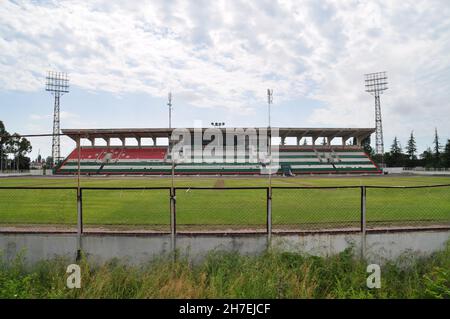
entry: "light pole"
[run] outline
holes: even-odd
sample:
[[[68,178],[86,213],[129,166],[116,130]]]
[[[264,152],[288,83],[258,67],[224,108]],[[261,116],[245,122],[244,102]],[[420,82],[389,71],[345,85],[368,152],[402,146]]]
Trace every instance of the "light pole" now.
[[[169,129],[171,129],[171,121],[172,105],[172,94],[170,91],[168,94],[168,101],[167,105],[169,110]]]
[[[173,253],[173,257],[175,261],[176,258],[176,191],[174,185],[175,166],[175,162],[173,150],[173,144],[171,141],[171,137],[169,141],[170,145],[171,163],[171,177],[170,200],[170,221],[171,243],[171,249]]]
[[[174,252],[174,257],[175,259],[176,241],[176,196],[174,184],[175,166],[175,161],[173,151],[173,147],[171,132],[168,133],[170,134],[169,139],[169,152],[171,160],[171,177],[170,200],[170,214],[171,236],[171,244],[172,252]],[[171,122],[172,118],[171,119],[172,107],[172,94],[170,91],[168,94],[168,100],[167,104],[169,111],[169,132],[172,128]]]
[[[271,105],[273,102],[273,92],[272,88],[267,90],[268,113],[268,143],[269,165],[269,183],[267,205],[267,224],[268,244],[270,245],[272,229],[272,172],[271,174],[272,167],[272,163],[271,140]]]
[[[269,165],[269,182],[270,196],[271,194],[272,179],[271,176],[272,155],[271,148],[271,105],[273,102],[273,92],[272,88],[267,90],[268,112],[268,145]]]

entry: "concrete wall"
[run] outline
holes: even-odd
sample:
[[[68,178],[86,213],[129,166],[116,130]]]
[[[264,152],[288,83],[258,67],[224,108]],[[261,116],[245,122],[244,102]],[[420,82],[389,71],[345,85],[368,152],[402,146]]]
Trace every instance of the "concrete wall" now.
[[[117,257],[123,262],[131,264],[139,264],[171,252],[171,242],[170,235],[138,236],[96,235],[85,235],[82,244],[83,250],[92,262],[103,262]],[[417,256],[425,256],[444,248],[450,237],[450,230],[445,231],[427,231],[368,234],[366,238],[365,256],[371,262],[381,264],[405,254],[413,254]],[[76,255],[76,234],[24,234],[2,233],[0,237],[0,250],[5,259],[11,261],[21,252],[29,265],[39,261],[61,256],[75,261]],[[209,252],[214,250],[229,251],[237,251],[243,254],[257,254],[263,252],[267,246],[267,237],[263,235],[231,235],[227,236],[215,235],[178,235],[176,243],[177,248],[181,254],[194,260],[200,260]],[[354,247],[356,252],[361,252],[362,235],[358,233],[351,234],[278,235],[272,235],[272,247],[285,251],[300,252],[313,255],[328,256],[341,252],[349,247]]]
[[[435,170],[415,169],[406,169],[403,167],[387,167],[383,169],[383,171],[389,174],[407,174],[416,175],[437,176],[450,176],[450,170],[439,170],[433,171]]]
[[[400,174],[404,173],[403,168],[404,167],[386,167],[384,169],[383,167],[383,171],[386,173],[391,174]]]
[[[435,176],[450,176],[450,171],[418,171],[408,170],[404,170],[403,173],[416,175]]]

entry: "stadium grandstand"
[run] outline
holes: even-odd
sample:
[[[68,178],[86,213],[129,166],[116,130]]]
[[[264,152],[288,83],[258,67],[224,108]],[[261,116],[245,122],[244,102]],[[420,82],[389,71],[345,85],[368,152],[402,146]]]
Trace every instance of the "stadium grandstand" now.
[[[61,131],[75,141],[88,140],[91,145],[77,147],[61,162],[54,169],[54,174],[74,174],[78,172],[78,160],[80,164],[80,173],[92,175],[134,174],[141,175],[167,175],[172,173],[172,160],[169,150],[168,142],[164,145],[157,145],[157,140],[162,138],[168,141],[174,129],[160,128],[150,128],[148,129],[66,129]],[[376,174],[382,172],[363,150],[362,141],[374,132],[374,128],[278,128],[279,138],[279,143],[273,156],[278,158],[277,169],[277,174],[290,176],[298,174],[345,174],[349,173],[366,174]],[[180,175],[200,175],[204,174],[233,175],[243,174],[258,175],[265,163],[259,160],[252,162],[248,161],[248,151],[243,155],[238,153],[232,163],[223,161],[210,163],[210,161],[181,163],[174,165],[174,173]],[[126,139],[136,139],[137,145],[126,145]],[[140,143],[144,138],[153,141],[150,146]],[[111,139],[117,139],[121,141],[121,145],[111,145]],[[106,145],[101,146],[96,144],[97,139],[102,139]],[[194,128],[186,128],[189,132],[194,133]],[[225,135],[227,128],[220,128]],[[204,146],[210,141],[203,141]],[[295,143],[288,144],[289,139]],[[237,132],[243,129],[237,128]]]

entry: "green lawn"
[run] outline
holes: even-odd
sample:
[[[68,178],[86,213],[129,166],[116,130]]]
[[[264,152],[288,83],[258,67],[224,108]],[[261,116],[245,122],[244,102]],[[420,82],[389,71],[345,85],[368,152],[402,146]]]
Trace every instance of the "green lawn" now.
[[[266,189],[226,190],[216,190],[178,189],[177,194],[177,224],[179,229],[214,229],[235,228],[264,229],[266,220]],[[360,216],[360,188],[349,189],[273,189],[273,229],[304,228],[312,229],[321,228],[358,227]],[[169,190],[92,190],[84,189],[83,194],[83,214],[86,227],[99,225],[113,227],[139,227],[169,231]],[[406,189],[367,189],[367,218],[369,227],[386,224],[413,225],[423,225],[427,224],[450,225],[450,187]],[[22,190],[0,189],[0,224],[9,226],[42,224],[59,225],[76,225],[76,190]],[[450,177],[390,177],[384,176],[362,177],[306,177],[273,178],[273,186],[406,186],[450,184]],[[176,177],[175,182],[176,187],[248,187],[267,186],[267,178]],[[93,177],[81,179],[81,187],[169,187],[172,179],[166,177],[138,177],[134,178]],[[37,186],[44,187],[58,186],[76,187],[76,178],[0,178],[0,186]]]

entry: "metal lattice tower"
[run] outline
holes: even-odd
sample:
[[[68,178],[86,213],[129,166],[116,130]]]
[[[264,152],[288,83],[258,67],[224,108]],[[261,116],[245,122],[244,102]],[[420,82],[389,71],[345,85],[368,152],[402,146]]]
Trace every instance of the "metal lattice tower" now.
[[[384,150],[383,131],[382,124],[382,120],[380,98],[380,94],[382,94],[384,90],[388,89],[387,84],[387,77],[386,72],[379,72],[375,73],[365,74],[365,83],[366,91],[375,97],[375,113],[376,135],[376,154],[381,155],[383,161]]]
[[[60,97],[65,93],[69,93],[69,81],[67,73],[59,72],[49,71],[46,78],[46,91],[50,91],[54,98],[53,130],[52,145],[52,154],[53,166],[55,166],[61,158],[60,154]]]

